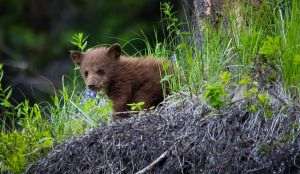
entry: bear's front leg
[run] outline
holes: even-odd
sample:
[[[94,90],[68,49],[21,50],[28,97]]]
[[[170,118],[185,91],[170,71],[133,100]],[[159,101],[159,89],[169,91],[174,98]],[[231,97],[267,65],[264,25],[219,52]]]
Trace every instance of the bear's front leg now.
[[[128,100],[120,99],[116,101],[113,101],[113,112],[112,119],[113,121],[120,120],[126,118],[130,117],[129,116],[129,113],[127,113],[128,110],[127,101]]]
[[[130,84],[123,84],[125,83],[123,81],[118,82],[120,83],[113,84],[115,85],[110,88],[112,89],[108,94],[108,95],[111,100],[113,105],[113,109],[112,120],[114,121],[122,119],[127,118],[129,117],[129,113],[127,113],[129,110],[128,103],[131,99],[132,95],[131,91],[131,87]]]

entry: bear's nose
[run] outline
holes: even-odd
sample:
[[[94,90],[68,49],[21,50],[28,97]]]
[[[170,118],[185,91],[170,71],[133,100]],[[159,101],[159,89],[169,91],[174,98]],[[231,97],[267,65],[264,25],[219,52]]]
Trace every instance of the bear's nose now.
[[[97,88],[96,85],[88,85],[88,88],[94,91],[98,89]]]

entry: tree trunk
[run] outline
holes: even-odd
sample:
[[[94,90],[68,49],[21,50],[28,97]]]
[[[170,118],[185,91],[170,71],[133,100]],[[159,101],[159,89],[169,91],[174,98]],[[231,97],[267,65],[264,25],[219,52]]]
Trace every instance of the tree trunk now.
[[[208,20],[214,27],[218,27],[219,24],[224,16],[222,12],[224,4],[226,3],[233,11],[237,17],[238,22],[237,20],[238,25],[242,25],[243,18],[240,6],[241,1],[237,0],[186,0],[182,0],[183,5],[187,14],[187,16],[190,21],[191,31],[193,32],[193,36],[192,40],[193,40],[196,47],[200,49],[202,46],[202,39],[203,41],[202,31],[204,20]],[[249,0],[248,2],[252,5],[256,7],[260,6],[262,1],[260,0]]]
[[[188,19],[189,17],[191,29],[193,33],[193,39],[194,43],[197,48],[201,49],[203,36],[202,35],[202,29],[204,20],[208,19],[214,25],[218,23],[218,18],[222,6],[223,0],[182,0],[183,5],[187,14]]]

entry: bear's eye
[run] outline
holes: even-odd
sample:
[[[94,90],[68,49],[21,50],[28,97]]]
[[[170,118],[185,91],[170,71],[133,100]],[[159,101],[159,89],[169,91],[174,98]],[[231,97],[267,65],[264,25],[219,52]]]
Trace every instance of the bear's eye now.
[[[98,69],[100,70],[97,70],[97,74],[102,75],[106,74],[104,73],[106,72],[102,69]]]
[[[89,76],[88,75],[88,71],[85,71],[84,74],[85,77]]]

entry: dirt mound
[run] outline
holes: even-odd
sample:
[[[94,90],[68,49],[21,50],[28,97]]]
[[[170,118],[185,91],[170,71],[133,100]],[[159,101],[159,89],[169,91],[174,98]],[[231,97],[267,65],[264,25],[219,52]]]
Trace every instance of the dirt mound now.
[[[185,93],[181,93],[172,96],[166,100],[162,107],[148,113],[142,113],[143,117],[129,119],[120,123],[115,123],[92,130],[85,135],[75,138],[57,146],[47,156],[28,168],[27,173],[34,174],[68,174],[81,173],[85,174],[106,173],[111,174],[126,173],[158,173],[172,174],[181,173],[205,173],[209,174],[220,173],[229,173],[233,174],[246,173],[299,173],[300,161],[299,148],[300,108],[293,104],[289,104],[278,98],[274,97],[271,107],[272,115],[266,116],[267,112],[261,109],[254,112],[249,112],[249,101],[239,100],[219,110],[212,109],[199,98]]]

